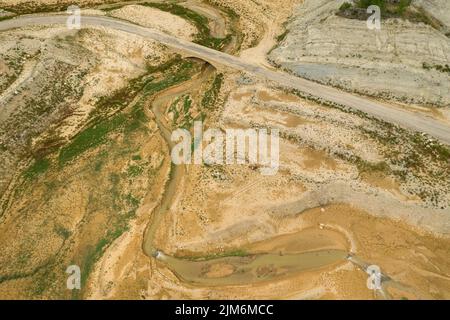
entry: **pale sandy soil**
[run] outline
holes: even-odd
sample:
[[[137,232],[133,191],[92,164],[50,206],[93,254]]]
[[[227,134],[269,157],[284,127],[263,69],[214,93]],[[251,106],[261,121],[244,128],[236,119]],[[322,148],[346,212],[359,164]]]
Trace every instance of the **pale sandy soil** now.
[[[2,95],[1,105],[2,133],[1,142],[15,143],[16,149],[24,148],[15,136],[10,140],[6,134],[15,134],[3,130],[20,116],[29,114],[43,103],[28,103],[27,94],[59,101],[63,108],[71,108],[75,111],[54,124],[54,114],[31,122],[31,117],[17,125],[17,130],[23,134],[31,130],[35,132],[30,144],[32,148],[47,144],[47,138],[70,138],[80,130],[99,99],[110,96],[112,92],[127,86],[130,80],[143,74],[149,65],[158,65],[173,56],[167,49],[151,41],[100,28],[84,29],[80,31],[69,31],[64,28],[41,28],[35,27],[1,33],[2,44],[0,54],[9,66],[24,66],[13,85],[18,94],[8,95],[8,91]],[[92,159],[85,162],[81,161],[64,173],[64,188],[49,193],[45,184],[38,184],[21,197],[18,190],[13,188],[2,194],[3,201],[13,192],[13,201],[7,203],[8,209],[1,217],[2,238],[1,243],[3,254],[0,262],[3,275],[13,272],[21,275],[14,281],[0,283],[0,296],[7,298],[18,298],[37,293],[32,289],[42,285],[42,281],[27,275],[29,271],[47,265],[50,256],[58,256],[63,270],[68,262],[63,262],[68,251],[80,252],[80,257],[85,256],[103,234],[105,227],[112,218],[103,203],[103,209],[88,209],[94,190],[106,189],[101,198],[110,192],[108,173],[104,175],[104,185],[97,176],[94,189],[90,177],[81,173],[92,169]],[[21,169],[18,165],[20,158],[15,156],[9,151],[2,153],[2,183],[23,181]],[[159,165],[160,142],[148,138],[146,133],[146,141],[142,143],[142,156],[149,160],[149,164],[155,172]],[[120,155],[115,157],[113,166],[108,168],[112,174],[121,175],[130,165],[129,160]],[[146,183],[152,185],[151,178],[136,180],[130,190],[127,185],[123,190],[131,191],[136,186],[144,196],[148,187]],[[64,291],[55,294],[64,280],[43,294],[46,298],[57,295],[65,297]],[[63,84],[83,91],[68,95],[58,86]],[[24,214],[18,220],[16,210],[34,211],[32,220]],[[59,173],[49,178],[53,187],[59,189]],[[10,236],[13,232],[19,240],[12,242],[5,240]],[[69,243],[63,239],[73,233],[75,239]],[[39,199],[45,202],[38,208],[32,202]],[[52,272],[52,276],[57,278],[65,275]],[[121,138],[117,137],[114,147],[121,143]],[[55,95],[64,97],[63,101],[53,98]],[[70,68],[61,77],[62,68]],[[50,112],[60,107],[55,103]],[[100,155],[101,162],[105,162],[105,155]],[[115,152],[113,147],[104,154]],[[40,90],[45,90],[45,94],[39,94]],[[132,142],[127,140],[128,149]],[[20,261],[27,261],[24,267]],[[17,291],[18,286],[25,290]],[[49,197],[50,201],[42,200]]]
[[[203,3],[200,3],[194,0],[181,3],[181,5],[198,13],[208,18],[209,22],[208,27],[209,25],[212,37],[222,38],[226,36],[227,26],[226,19],[223,12],[219,9],[208,5]]]
[[[417,6],[421,7],[427,12],[437,19],[443,24],[447,27],[447,31],[450,31],[450,14],[449,16],[450,8],[450,3],[445,0],[413,0],[413,4]]]
[[[288,1],[284,1],[281,3],[274,1],[266,4],[270,6],[270,15],[266,15],[263,21],[263,27],[262,34],[259,41],[256,46],[243,50],[240,55],[242,57],[249,61],[263,65],[267,67],[272,67],[267,58],[267,54],[276,46],[277,42],[276,38],[284,32],[284,24],[292,14],[294,6],[302,2],[304,0],[292,0]]]
[[[274,176],[262,176],[256,167],[242,165],[220,166],[189,166],[177,190],[175,199],[159,225],[155,240],[157,246],[167,254],[184,256],[222,253],[229,250],[244,249],[250,253],[273,252],[301,252],[322,249],[341,249],[355,254],[366,262],[376,264],[393,279],[406,285],[410,289],[385,288],[395,298],[425,298],[450,299],[450,266],[448,262],[450,187],[441,177],[447,172],[438,161],[426,161],[426,166],[420,165],[420,175],[401,161],[391,166],[397,171],[406,173],[403,179],[391,172],[361,166],[389,161],[384,140],[375,138],[366,132],[371,130],[385,134],[391,139],[397,133],[370,119],[311,102],[222,67],[225,79],[217,101],[207,113],[206,126],[224,129],[266,126],[280,129],[282,136],[280,145],[281,161],[279,172]],[[2,272],[9,274],[18,270],[31,272],[57,255],[61,264],[78,262],[85,268],[95,249],[103,240],[109,222],[127,212],[131,194],[139,198],[138,208],[126,231],[111,244],[93,265],[82,298],[103,299],[171,299],[175,298],[224,299],[284,298],[289,299],[379,299],[366,285],[367,274],[353,263],[346,260],[266,282],[228,286],[204,287],[181,281],[167,266],[143,253],[143,234],[154,214],[154,208],[161,201],[169,175],[170,161],[167,148],[150,111],[151,98],[144,107],[147,121],[141,131],[126,137],[117,132],[107,146],[100,146],[82,155],[77,161],[39,177],[36,184],[25,183],[23,190],[13,190],[7,214],[0,217],[2,231],[0,235]],[[71,137],[86,120],[86,116],[99,98],[127,85],[130,79],[143,73],[147,64],[159,65],[174,53],[152,42],[97,28],[68,34],[68,42],[53,39],[61,30],[49,28],[35,28],[2,35],[2,50],[7,51],[21,34],[39,40],[20,37],[20,45],[28,51],[50,45],[52,57],[86,70],[78,84],[84,89],[75,103],[77,111],[57,126],[64,137]],[[301,2],[211,0],[236,11],[241,17],[239,24],[244,38],[242,56],[265,65],[265,54],[274,43],[274,37],[283,31],[281,24],[290,14],[290,5]],[[189,39],[192,25],[161,12],[146,12],[158,16],[157,20],[147,21],[141,7],[132,5],[112,12],[125,18]],[[41,294],[39,284],[31,277],[24,277],[0,283],[0,296],[10,298],[24,297],[16,288],[33,288],[28,295]],[[51,290],[42,294],[49,297],[70,294],[63,287],[66,274],[54,273],[40,277]],[[192,109],[197,116],[201,100],[210,80],[193,77]],[[24,79],[28,78],[34,58],[25,58],[23,71],[14,87],[32,90]],[[415,149],[408,139],[394,145],[402,155],[404,151],[423,154],[428,150]],[[217,265],[206,274],[211,278],[224,276],[232,272],[229,265]],[[136,164],[146,167],[145,175],[131,178],[127,171]],[[214,16],[217,11],[191,1],[189,6]],[[165,91],[168,104],[182,86]],[[431,194],[426,200],[418,197],[425,189]],[[80,65],[77,56],[89,61],[89,65]],[[170,114],[162,110],[167,122],[171,120]],[[41,69],[35,68],[37,76],[42,76]],[[77,54],[69,55],[76,48],[81,48]],[[220,20],[216,25],[217,29],[225,22]],[[132,110],[134,101],[126,108]]]
[[[8,6],[27,5],[31,6],[44,5],[67,4],[68,6],[74,4],[74,2],[69,0],[15,0],[1,0],[0,2],[0,6]],[[103,0],[80,0],[76,2],[76,3],[80,5],[93,4],[100,4],[106,2]]]
[[[295,3],[301,3],[303,0],[291,0],[287,1],[271,0],[242,1],[238,0],[210,0],[211,4],[217,5],[232,9],[240,16],[239,23],[239,29],[244,35],[242,46],[243,54],[247,57],[251,57],[250,51],[247,55],[244,50],[257,46],[260,42],[260,48],[253,52],[256,56],[254,60],[263,63],[265,60],[263,56],[265,50],[270,49],[269,47],[272,43],[273,37],[277,32],[282,33],[281,25],[291,13],[291,9]]]
[[[326,148],[344,146],[368,160],[382,159],[378,145],[362,136],[355,140],[350,138],[358,126],[371,126],[371,121],[331,109],[326,109],[289,94],[258,84],[237,87],[227,79],[225,91],[229,90],[220,123],[221,128],[241,128],[264,123],[291,132],[310,126],[306,144],[281,140],[281,165],[279,173],[272,177],[261,176],[258,171],[245,166],[198,167],[190,166],[175,201],[161,223],[156,239],[158,248],[169,254],[200,255],[242,248],[255,252],[286,250],[307,250],[313,248],[344,248],[371,263],[379,265],[383,271],[412,289],[399,290],[387,286],[386,291],[394,298],[446,298],[449,293],[449,268],[443,248],[448,246],[449,219],[447,210],[427,209],[394,178],[368,173],[360,176],[355,166],[332,156],[332,151],[320,151],[308,145],[322,146]],[[101,266],[113,266],[97,284],[92,283],[92,298],[119,298],[131,297],[143,299],[204,298],[214,299],[240,298],[333,299],[337,298],[368,299],[380,298],[366,287],[367,275],[351,262],[339,263],[261,284],[244,284],[240,286],[201,287],[180,281],[171,271],[159,262],[149,261],[142,255],[134,256],[133,264],[127,263],[111,249]],[[136,240],[123,240],[117,244],[125,252],[134,252],[139,245],[140,232],[131,231]],[[231,271],[224,265],[211,269],[210,277],[225,275]],[[350,132],[346,141],[345,134],[324,136],[329,125],[334,133],[337,127]],[[321,123],[329,116],[340,120],[333,124]],[[305,239],[296,244],[289,241],[289,235],[299,233],[293,239]],[[326,242],[320,234],[327,232],[332,242]],[[109,287],[102,293],[97,287]],[[120,280],[110,280],[120,274]],[[250,108],[261,108],[251,113]],[[137,225],[135,230],[143,230]]]
[[[31,80],[34,71],[37,64],[37,61],[33,59],[30,59],[23,64],[22,71],[15,81],[9,85],[7,89],[0,93],[0,102],[5,100],[17,93],[19,88],[21,84],[28,80]],[[2,69],[1,74],[7,74],[7,70],[3,71]],[[6,116],[3,112],[1,116]],[[3,64],[6,70],[7,66]]]
[[[166,49],[156,42],[149,40],[144,41],[139,37],[99,28],[95,28],[83,33],[80,39],[80,44],[90,49],[93,54],[99,58],[101,62],[97,65],[94,71],[85,78],[85,89],[82,97],[79,102],[79,109],[74,119],[67,119],[68,126],[62,129],[62,135],[69,138],[77,128],[77,124],[83,123],[89,114],[98,98],[106,95],[127,85],[128,81],[144,73],[146,65],[156,65],[168,57]],[[122,76],[127,73],[127,77]]]
[[[63,28],[49,29],[39,29],[21,30],[18,35],[26,33],[35,37],[41,38],[55,36],[64,36],[77,35],[77,40],[79,45],[88,49],[99,62],[96,66],[83,80],[82,86],[84,87],[83,95],[77,104],[77,110],[73,116],[66,119],[60,126],[61,137],[67,138],[73,135],[79,128],[80,124],[84,123],[96,102],[101,97],[109,94],[127,85],[128,81],[145,72],[146,65],[152,65],[160,63],[167,55],[165,49],[159,44],[150,40],[143,40],[139,37],[101,28],[84,29],[78,33]],[[24,85],[33,70],[26,66],[23,71],[10,90],[3,93],[2,97],[9,95],[19,87]]]
[[[381,160],[377,144],[373,142],[367,142],[362,136],[358,136],[351,128],[361,126],[371,126],[370,121],[351,115],[344,114],[337,110],[331,110],[316,104],[308,103],[290,94],[293,101],[289,101],[284,97],[282,92],[273,92],[261,85],[250,85],[241,87],[232,97],[226,105],[226,112],[223,118],[224,122],[243,122],[247,125],[249,121],[265,122],[282,129],[286,127],[299,136],[317,146],[332,146],[337,149],[348,145],[352,145],[352,151],[363,159],[375,162]],[[234,99],[243,94],[249,94],[241,99]],[[325,119],[330,121],[327,125],[321,125]],[[348,126],[343,126],[338,123],[346,123]],[[289,110],[293,112],[283,112]]]
[[[330,230],[336,229],[335,239],[350,250],[350,244],[345,240],[349,234],[353,242],[353,252],[370,262],[379,265],[384,272],[405,284],[414,288],[411,292],[388,290],[395,299],[406,297],[411,299],[424,298],[448,298],[449,266],[445,262],[445,252],[440,249],[448,245],[448,241],[414,231],[401,223],[373,217],[364,212],[347,205],[333,205],[307,211],[295,218],[272,221],[272,227],[277,229],[266,236],[270,238],[272,233],[285,235],[303,230],[308,230],[307,236],[309,244],[303,242],[304,250],[309,245],[317,249],[321,244],[315,240],[314,232],[320,235],[322,227]],[[243,299],[247,298],[328,299],[373,299],[377,296],[366,287],[367,275],[351,262],[344,262],[312,271],[307,271],[282,279],[261,284],[207,288],[189,285],[180,281],[165,268],[141,256],[135,256],[133,263],[118,263],[122,258],[108,264],[112,270],[103,274],[106,278],[112,271],[121,276],[108,283],[110,288],[99,295],[94,293],[93,298],[120,298],[131,297],[141,299],[205,298],[214,299],[233,298]],[[270,241],[268,246],[254,245],[254,250],[289,250],[287,245]],[[220,241],[207,247],[213,252],[221,251]],[[138,240],[124,252],[135,252],[139,245]],[[252,243],[256,240],[245,237],[243,243]],[[194,229],[183,229],[186,233],[199,233]],[[235,239],[243,237],[237,234]],[[295,245],[296,250],[303,249]],[[433,264],[440,266],[434,269]],[[230,242],[224,247],[229,248]]]
[[[267,55],[270,51],[276,44],[276,38],[280,33],[280,27],[272,24],[267,24],[264,29],[262,38],[256,46],[242,51],[240,55],[243,58],[254,63],[257,63],[264,66],[269,68],[273,68],[273,67],[267,58]]]
[[[119,9],[111,11],[111,16],[125,19],[143,26],[153,28],[187,40],[192,40],[197,31],[195,27],[185,20],[175,15],[153,8],[137,5],[130,5]]]
[[[154,184],[145,197],[142,204],[137,212],[137,218],[132,221],[128,232],[126,232],[111,245],[97,265],[91,277],[91,291],[89,297],[91,299],[100,299],[118,294],[117,289],[117,279],[126,279],[131,273],[135,274],[150,263],[149,258],[143,254],[141,249],[142,243],[142,236],[145,230],[149,217],[148,213],[153,211],[158,202],[161,198],[161,192],[168,173],[168,161],[158,155],[161,141],[155,143],[150,141],[142,151],[141,156],[146,158],[156,156],[157,160],[155,167],[161,167],[160,174]]]

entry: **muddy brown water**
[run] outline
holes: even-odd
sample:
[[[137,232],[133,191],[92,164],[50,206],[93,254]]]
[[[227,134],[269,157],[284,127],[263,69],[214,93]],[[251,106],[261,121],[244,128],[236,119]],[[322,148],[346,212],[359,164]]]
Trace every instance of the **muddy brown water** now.
[[[300,272],[319,268],[344,261],[347,255],[347,251],[335,249],[322,250],[283,255],[272,253],[244,256],[224,257],[201,261],[195,261],[168,256],[160,252],[157,255],[157,259],[166,265],[180,278],[186,282],[211,286],[220,285],[231,285],[248,284],[279,279]]]
[[[166,185],[165,192],[161,203],[155,210],[144,236],[143,249],[148,256],[155,257],[170,269],[181,279],[190,283],[210,286],[221,285],[236,285],[244,283],[253,283],[267,281],[288,276],[302,271],[314,269],[345,261],[347,250],[335,249],[318,250],[303,252],[287,253],[272,252],[252,254],[240,256],[223,257],[205,260],[192,260],[185,258],[179,258],[167,255],[157,249],[154,243],[154,237],[163,216],[168,213],[177,192],[177,188],[181,183],[185,173],[185,166],[172,166],[170,178]],[[168,89],[158,94],[152,104],[152,111],[163,138],[169,147],[172,148],[171,133],[164,117],[165,109],[172,101],[195,90],[203,80],[210,76],[214,71],[214,67],[205,67],[199,76],[188,81],[179,86]]]
[[[206,260],[194,260],[166,255],[155,246],[154,239],[163,216],[168,213],[177,193],[177,188],[182,182],[185,172],[184,166],[172,166],[170,177],[165,187],[165,191],[160,204],[153,212],[150,222],[144,234],[143,247],[145,254],[160,261],[176,274],[181,279],[190,283],[210,286],[219,285],[231,285],[246,284],[267,281],[288,276],[303,271],[320,268],[332,264],[345,261],[348,251],[340,249],[319,249],[314,251],[282,253],[278,252],[257,253],[241,256],[220,257]],[[191,79],[175,87],[170,88],[156,95],[152,104],[152,111],[161,134],[170,149],[174,146],[171,140],[171,130],[164,117],[165,110],[172,101],[184,95],[192,92],[215,71],[214,67],[206,65],[197,77]]]

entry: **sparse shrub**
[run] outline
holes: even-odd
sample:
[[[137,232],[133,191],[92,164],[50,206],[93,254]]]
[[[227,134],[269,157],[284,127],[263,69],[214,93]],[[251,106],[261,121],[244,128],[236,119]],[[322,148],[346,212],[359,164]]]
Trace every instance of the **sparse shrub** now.
[[[44,159],[38,159],[34,161],[33,165],[32,165],[25,171],[24,176],[28,179],[33,179],[38,176],[46,172],[50,166],[50,162],[48,159],[42,158]]]

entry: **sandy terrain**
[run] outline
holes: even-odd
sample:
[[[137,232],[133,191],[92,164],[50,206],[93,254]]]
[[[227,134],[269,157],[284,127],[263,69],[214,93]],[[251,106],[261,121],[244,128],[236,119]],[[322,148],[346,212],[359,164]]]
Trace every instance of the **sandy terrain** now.
[[[336,119],[336,126],[355,134],[358,127],[375,125],[366,119],[322,107],[289,94],[260,85],[236,86],[229,78],[223,95],[228,97],[219,121],[221,128],[245,126],[272,123],[291,133],[301,128],[311,127],[304,141],[283,140],[281,147],[282,162],[279,174],[273,177],[262,177],[257,170],[244,166],[201,167],[190,166],[174,203],[161,223],[156,238],[159,248],[168,254],[195,256],[244,248],[251,252],[271,250],[305,250],[323,247],[329,248],[342,247],[370,262],[381,266],[382,270],[404,285],[401,289],[388,286],[385,291],[393,298],[443,298],[448,296],[449,277],[444,248],[448,245],[449,220],[447,207],[443,210],[427,208],[421,200],[407,191],[406,185],[382,173],[359,172],[355,165],[334,156],[331,147],[345,146],[368,161],[382,160],[381,146],[361,135],[359,140],[352,139],[337,141],[336,135],[324,139],[323,131],[314,131],[325,126],[318,114]],[[99,278],[100,288],[109,288],[100,292],[93,283],[91,298],[122,298],[130,296],[143,299],[166,298],[280,298],[279,292],[284,292],[282,297],[295,299],[316,298],[328,299],[339,298],[366,299],[381,298],[366,288],[366,276],[359,267],[349,262],[334,264],[315,271],[307,271],[268,283],[207,288],[183,282],[159,262],[147,262],[143,256],[134,256],[133,264],[127,263],[111,248],[103,265],[115,266]],[[231,268],[226,265],[215,265],[207,275],[212,278],[229,275]],[[128,247],[123,252],[134,252],[139,245],[137,233],[134,240],[119,242]],[[333,231],[333,244],[320,242],[324,230]],[[122,274],[121,281],[111,281],[113,274]],[[437,269],[423,260],[436,259]],[[297,243],[290,242],[289,234],[296,234]],[[321,151],[309,145],[320,146],[329,151]],[[259,106],[258,112],[248,110]]]
[[[241,51],[240,56],[250,61],[267,66],[271,66],[267,59],[267,55],[271,49],[275,47],[277,42],[276,38],[284,32],[284,27],[283,25],[290,17],[293,11],[294,6],[304,1],[302,0],[291,0],[289,1],[284,1],[281,3],[277,1],[267,1],[263,3],[252,3],[256,5],[253,10],[258,12],[257,19],[258,17],[258,26],[263,26],[256,44],[249,48]],[[259,13],[261,5],[264,9],[262,12],[264,14]],[[249,1],[248,3],[249,7],[251,4]],[[270,11],[270,15],[266,13]]]
[[[358,113],[327,106],[299,96],[256,77],[224,67],[217,69],[199,59],[182,59],[171,49],[135,36],[102,28],[69,31],[58,28],[31,28],[0,33],[0,71],[9,76],[0,82],[3,128],[0,132],[2,190],[0,224],[0,298],[175,299],[283,299],[450,299],[450,268],[447,249],[450,244],[450,190],[448,153],[425,138]],[[169,155],[171,131],[178,127],[191,128],[193,119],[204,119],[206,127],[223,129],[268,127],[280,129],[280,168],[275,176],[263,176],[254,165],[192,165],[174,168]],[[282,23],[291,15],[290,7],[301,2],[212,0],[207,3],[189,2],[184,5],[210,18],[211,34],[219,35],[238,27],[228,49],[253,62],[266,65],[265,56],[283,30]],[[349,23],[312,7],[309,0],[295,11],[288,28],[291,32],[270,57],[280,59],[293,49],[309,53],[298,62],[323,67],[330,56],[330,25],[337,36]],[[154,9],[131,4],[110,14],[189,40],[196,29],[180,18]],[[443,80],[433,71],[425,72],[407,50],[413,33],[397,37],[402,60],[409,68],[399,71],[408,93],[416,93],[407,73],[423,72],[422,85]],[[377,265],[393,280],[384,284],[384,295],[366,288],[367,274],[356,261]],[[70,264],[82,267],[82,291],[67,291],[65,268]],[[258,262],[239,284],[227,282],[241,264]],[[351,65],[373,57],[375,49],[367,56],[350,58],[337,54],[332,62],[338,69],[343,61]],[[299,254],[308,259],[301,271],[279,263]],[[425,37],[447,41],[425,26],[413,26],[419,40]],[[399,60],[394,59],[382,68],[400,66]],[[327,16],[320,26],[315,19],[317,13]],[[432,86],[426,99],[438,97]],[[309,43],[300,48],[295,36]],[[326,39],[320,48],[312,40]],[[443,58],[437,54],[430,57],[439,63]],[[349,50],[354,50],[356,43],[349,40]],[[46,96],[47,100],[31,100],[37,96]],[[305,18],[312,24],[304,29]],[[201,263],[200,274],[193,271]],[[227,13],[229,7],[238,15]],[[158,18],[149,21],[146,15]]]
[[[53,116],[33,125],[34,129],[41,133],[40,137],[34,136],[31,143],[36,146],[56,130],[58,130],[59,139],[69,138],[80,129],[99,98],[127,85],[129,80],[136,77],[145,72],[146,65],[158,64],[167,57],[163,47],[153,41],[142,41],[139,37],[127,36],[120,32],[110,31],[100,28],[81,31],[77,33],[63,28],[32,28],[32,29],[13,31],[1,34],[3,46],[1,51],[10,66],[16,67],[16,74],[14,82],[0,96],[0,104],[3,108],[0,117],[5,129],[2,143],[6,144],[16,142],[14,153],[16,158],[30,142],[23,136],[14,138],[11,142],[8,138],[14,131],[6,132],[10,126],[18,131],[23,130],[23,126],[27,125],[27,121],[17,124],[21,119],[16,117],[23,107],[22,100],[26,95],[26,91],[37,92],[45,89],[35,85],[38,78],[45,82],[50,68],[60,62],[69,66],[80,66],[79,72],[85,73],[79,76],[72,76],[66,75],[65,84],[77,86],[77,90],[83,88],[83,93],[76,91],[69,94],[76,95],[77,103],[73,102],[69,108],[66,103],[70,98],[62,102],[60,114],[53,110]],[[1,163],[5,174],[2,178],[2,184],[6,183],[12,167],[16,165],[8,159]],[[66,47],[75,46],[80,55],[79,57],[64,54],[64,49],[57,49],[61,44]],[[51,117],[59,118],[59,128],[44,128],[56,119]],[[65,40],[75,36],[75,44],[70,44]],[[14,44],[22,49],[18,52],[11,49]],[[82,57],[90,57],[82,62]],[[62,93],[54,91],[55,95]],[[47,90],[46,95],[52,94]],[[7,158],[8,154],[2,153]]]
[[[447,14],[450,10],[450,5],[448,1],[442,0],[413,0],[413,4],[424,9],[427,12],[440,21],[447,29],[446,31],[450,31],[450,16]]]
[[[431,65],[444,65],[449,63],[450,39],[430,26],[397,19],[382,20],[382,29],[378,32],[369,30],[364,20],[345,19],[334,14],[342,1],[319,0],[315,1],[308,0],[296,7],[293,17],[287,26],[289,34],[270,55],[271,62],[304,77],[365,94],[411,103],[429,104],[444,107],[450,104],[450,88],[441,84],[448,83],[448,74],[432,69],[428,70],[423,67],[424,63]]]

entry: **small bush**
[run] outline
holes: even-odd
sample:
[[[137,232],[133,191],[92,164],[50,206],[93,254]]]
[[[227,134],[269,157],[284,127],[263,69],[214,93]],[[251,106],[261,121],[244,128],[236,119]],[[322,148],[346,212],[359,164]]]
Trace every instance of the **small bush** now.
[[[26,170],[24,174],[25,178],[29,179],[33,179],[38,176],[46,172],[49,168],[50,164],[49,160],[44,158],[45,159],[38,159],[34,161],[33,165],[32,165]]]

